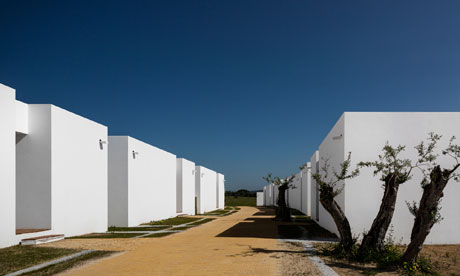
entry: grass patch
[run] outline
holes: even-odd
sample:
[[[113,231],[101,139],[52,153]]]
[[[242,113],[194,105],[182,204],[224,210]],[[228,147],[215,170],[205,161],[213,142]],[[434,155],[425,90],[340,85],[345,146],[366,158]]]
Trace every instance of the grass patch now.
[[[211,221],[215,219],[213,218],[207,218],[200,221],[197,221],[189,224],[189,225],[193,225],[194,226],[203,224]]]
[[[221,215],[225,214],[229,212],[228,210],[217,210],[209,212],[208,212],[202,215]]]
[[[165,226],[151,227],[109,227],[108,230],[109,232],[118,231],[152,231],[163,230],[171,227],[166,225]]]
[[[172,230],[178,230],[176,231],[186,230],[191,228],[193,227],[189,227],[183,226],[185,227],[178,227],[170,229]]]
[[[225,198],[225,202],[227,206],[256,206],[256,197],[240,197],[230,196],[226,196]]]
[[[125,238],[131,238],[145,234],[143,233],[91,233],[93,234],[88,234],[84,235],[71,237],[65,239],[106,239]]]
[[[58,258],[73,254],[79,252],[80,250],[73,249],[55,248],[46,247],[26,246],[14,246],[0,249],[0,275],[8,274],[9,273],[52,260]]]
[[[221,216],[227,216],[235,213],[239,211],[234,210],[236,211],[232,211],[227,213]]]
[[[113,253],[114,252],[106,251],[95,251],[68,261],[46,267],[42,269],[24,274],[21,275],[47,276],[54,275],[58,273],[60,273],[71,268],[81,264],[91,259],[99,258],[107,256]]]
[[[146,224],[155,225],[178,225],[195,221],[200,219],[201,218],[187,217],[176,217],[167,219],[163,220],[155,221],[153,221]]]
[[[154,233],[150,235],[145,236],[142,238],[154,238],[167,236],[175,233],[173,232],[163,232],[159,233]]]
[[[300,211],[296,209],[290,208],[291,215],[298,216],[305,216],[305,214]]]

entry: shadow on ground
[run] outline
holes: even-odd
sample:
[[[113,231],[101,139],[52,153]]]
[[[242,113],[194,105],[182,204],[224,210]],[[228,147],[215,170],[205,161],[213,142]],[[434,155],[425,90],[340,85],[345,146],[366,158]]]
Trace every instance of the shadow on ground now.
[[[319,241],[333,241],[337,240],[336,235],[331,233],[318,225],[316,222],[308,218],[297,219],[292,222],[280,222],[274,220],[275,213],[273,208],[259,207],[256,213],[221,233],[216,236],[217,237],[259,238],[279,239],[293,239]]]

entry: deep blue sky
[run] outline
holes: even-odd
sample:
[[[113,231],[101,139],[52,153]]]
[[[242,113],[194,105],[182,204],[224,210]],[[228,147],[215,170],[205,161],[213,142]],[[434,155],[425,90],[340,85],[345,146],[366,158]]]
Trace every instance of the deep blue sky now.
[[[249,1],[195,1],[180,1],[143,2],[129,1],[0,1],[0,82],[16,89],[18,99],[28,103],[52,103],[108,126],[110,135],[129,135],[225,174],[227,189],[260,189],[264,184],[261,177],[269,171],[282,177],[295,172],[309,158],[343,111],[460,111],[460,1]]]

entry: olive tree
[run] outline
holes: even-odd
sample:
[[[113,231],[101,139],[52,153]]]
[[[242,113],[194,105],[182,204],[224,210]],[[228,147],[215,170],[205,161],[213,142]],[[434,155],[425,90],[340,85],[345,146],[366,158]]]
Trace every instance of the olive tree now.
[[[325,210],[331,215],[340,234],[340,245],[346,250],[350,250],[354,243],[349,222],[344,212],[338,203],[336,202],[335,197],[343,191],[344,187],[344,180],[356,177],[359,173],[359,169],[357,168],[349,173],[351,154],[350,152],[347,158],[344,162],[340,164],[340,171],[338,172],[331,168],[328,160],[324,160],[324,164],[319,172],[312,175],[318,185],[320,197],[320,201]]]
[[[262,178],[270,184],[274,184],[278,189],[278,195],[277,202],[278,208],[275,219],[285,221],[290,221],[291,219],[290,209],[287,207],[286,200],[286,191],[292,187],[293,179],[294,181],[294,176],[287,177],[282,179],[276,176],[274,178],[271,173],[266,176]]]
[[[450,179],[459,182],[460,176],[457,170],[460,166],[460,146],[453,143],[456,138],[452,137],[449,141],[447,148],[442,151],[442,154],[449,157],[453,160],[453,164],[447,168],[443,168],[435,162],[437,155],[433,154],[436,143],[442,136],[430,133],[429,141],[428,145],[421,143],[417,148],[419,156],[431,156],[430,162],[427,166],[421,167],[424,177],[421,183],[423,189],[423,193],[419,204],[414,202],[408,205],[410,212],[415,216],[414,223],[411,234],[411,240],[402,258],[402,262],[412,263],[416,262],[425,240],[434,225],[442,220],[440,213],[440,203],[443,196],[443,192]]]

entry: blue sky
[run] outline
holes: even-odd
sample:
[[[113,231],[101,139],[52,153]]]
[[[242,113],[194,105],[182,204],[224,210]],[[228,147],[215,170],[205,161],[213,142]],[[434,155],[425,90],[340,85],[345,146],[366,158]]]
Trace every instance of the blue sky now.
[[[16,89],[18,99],[28,103],[52,103],[108,126],[110,135],[129,135],[225,174],[227,189],[259,189],[265,184],[261,178],[268,172],[281,176],[295,173],[298,167],[308,160],[329,130],[344,111],[460,111],[460,1],[219,1],[187,1],[0,1],[0,82]]]

